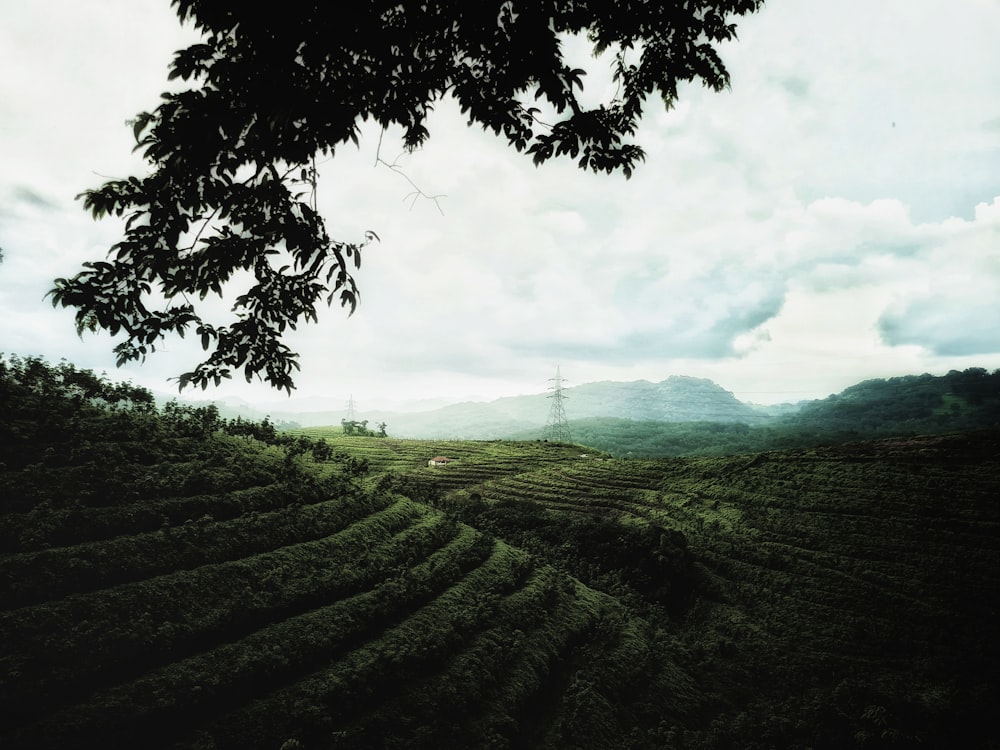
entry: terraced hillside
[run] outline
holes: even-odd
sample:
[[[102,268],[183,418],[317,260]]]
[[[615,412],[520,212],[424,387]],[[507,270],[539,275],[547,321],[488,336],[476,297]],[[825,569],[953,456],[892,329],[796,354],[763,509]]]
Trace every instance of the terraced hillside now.
[[[404,440],[390,449],[400,460],[372,465],[400,473],[396,481],[458,520],[504,540],[618,600],[654,626],[653,650],[672,654],[692,680],[698,710],[680,724],[645,727],[643,740],[662,747],[874,747],[886,746],[991,747],[993,705],[1000,705],[996,602],[1000,600],[1000,433],[984,431],[715,458],[615,460],[586,449],[535,443],[460,443],[464,459],[443,467],[427,469],[418,457],[444,452],[443,445]],[[350,444],[338,441],[335,430],[315,431],[349,450],[385,451],[378,441]],[[537,459],[539,451],[550,451],[557,461],[517,460],[518,449]]]
[[[452,490],[437,501],[467,522],[490,531],[630,603],[665,628],[667,640],[684,644],[684,666],[703,694],[716,700],[713,720],[663,735],[664,746],[805,747],[941,746],[993,747],[992,709],[999,704],[1000,651],[996,639],[1000,560],[1000,433],[980,432],[731,457],[640,461],[581,460]],[[559,531],[593,527],[596,519],[634,532],[621,540],[638,545],[637,525],[680,535],[693,563],[689,578],[664,553],[664,535],[647,535],[646,554],[611,554],[597,546],[566,548]],[[673,589],[649,577],[666,566]]]
[[[585,448],[537,442],[430,442],[337,436],[335,429],[288,436],[253,425],[227,423],[210,409],[170,406],[158,411],[144,390],[108,384],[88,373],[15,359],[0,362],[0,655],[1,747],[354,748],[755,748],[994,747],[993,711],[1000,703],[996,573],[1000,565],[1000,433],[982,432],[720,458],[615,461]],[[438,454],[456,459],[445,467],[426,466]]]
[[[485,440],[481,441],[427,440],[364,437],[343,435],[340,428],[314,427],[291,430],[290,434],[301,435],[314,440],[325,440],[354,458],[366,461],[371,475],[376,478],[388,474],[407,477],[424,485],[433,485],[439,490],[464,487],[499,477],[548,470],[555,466],[571,465],[590,457],[593,452],[579,446],[536,441]],[[447,467],[428,467],[428,460],[442,456],[453,460]]]
[[[390,482],[364,481],[362,461],[342,456],[319,465],[300,440],[274,446],[226,434],[210,411],[174,408],[157,414],[139,390],[118,399],[107,384],[67,366],[55,369],[17,360],[6,366],[0,398],[5,459],[0,478],[4,501],[0,522],[0,701],[5,708],[0,743],[3,748],[130,747],[252,748],[307,747],[605,747],[646,719],[625,698],[637,681],[664,674],[665,659],[650,654],[650,629],[612,600],[512,546],[394,490]],[[662,715],[679,715],[684,707],[680,699]],[[686,689],[680,672],[669,684]]]

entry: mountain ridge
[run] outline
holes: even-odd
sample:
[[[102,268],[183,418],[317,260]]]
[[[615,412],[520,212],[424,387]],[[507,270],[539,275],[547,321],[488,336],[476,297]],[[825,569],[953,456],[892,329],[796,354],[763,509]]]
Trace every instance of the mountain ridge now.
[[[642,441],[651,445],[652,429],[674,433],[688,425],[716,426],[729,431],[793,430],[802,434],[790,442],[784,438],[769,447],[754,442],[747,451],[810,442],[905,434],[982,428],[1000,425],[1000,373],[974,367],[940,376],[925,374],[863,380],[825,398],[763,407],[740,401],[734,394],[709,379],[674,374],[661,381],[600,381],[564,388],[565,411],[573,438],[603,450],[612,450],[602,442],[588,442],[582,433],[593,435],[607,429],[617,433],[645,431]],[[428,439],[543,439],[552,404],[552,392],[500,397],[491,401],[463,401],[421,411],[360,408],[352,418],[375,426],[385,422],[390,435],[401,438]],[[336,426],[349,417],[346,408],[319,411],[263,410],[244,403],[199,401],[194,404],[214,403],[222,416],[259,420],[267,416],[280,428]],[[658,449],[653,454],[642,448],[643,455],[666,455]],[[638,451],[638,443],[619,454]]]
[[[656,384],[647,380],[627,381],[598,381],[565,388],[563,393],[569,404],[567,411],[570,419],[613,417],[670,422],[700,421],[758,423],[770,421],[769,414],[736,398],[732,393],[709,379],[680,375],[671,375]],[[550,412],[550,392],[500,397],[490,401],[463,401],[423,411],[399,411],[383,409],[359,409],[354,418],[374,424],[386,421],[393,436],[412,438],[442,438],[493,439],[544,427]],[[254,406],[223,401],[212,401],[220,410],[221,416],[259,419],[269,415],[272,421],[305,427],[335,425],[349,417],[346,408],[315,411],[281,410],[262,410]]]

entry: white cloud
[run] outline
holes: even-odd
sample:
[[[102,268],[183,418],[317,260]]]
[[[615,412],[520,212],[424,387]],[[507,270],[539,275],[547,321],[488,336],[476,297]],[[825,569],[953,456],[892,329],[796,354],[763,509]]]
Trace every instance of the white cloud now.
[[[1000,347],[1000,260],[997,248],[1000,241],[1000,197],[991,203],[977,205],[974,221],[952,220],[932,229],[929,233],[933,237],[918,255],[898,259],[896,265],[900,285],[896,297],[879,320],[879,329],[887,343],[919,345],[933,354],[952,356],[995,354]]]
[[[301,391],[331,395],[492,395],[543,390],[557,363],[574,383],[607,378],[659,380],[673,373],[711,377],[741,395],[761,401],[824,395],[866,377],[975,365],[999,367],[997,242],[1000,207],[1000,103],[1000,5],[967,0],[946,6],[929,0],[809,4],[770,0],[761,14],[740,23],[740,40],[722,51],[733,75],[732,90],[720,93],[685,86],[678,107],[667,113],[651,100],[639,138],[649,157],[632,178],[582,173],[570,161],[536,167],[488,133],[468,129],[453,103],[440,102],[429,122],[431,139],[424,150],[398,158],[400,173],[375,164],[377,155],[392,162],[400,151],[397,134],[387,133],[377,154],[378,131],[366,126],[360,149],[344,148],[322,165],[319,198],[333,237],[357,241],[371,228],[383,239],[366,250],[360,273],[361,307],[350,320],[338,309],[322,310],[320,325],[301,328],[290,341],[302,354]],[[53,277],[74,274],[82,261],[99,258],[117,238],[116,222],[91,222],[71,196],[103,179],[139,167],[124,119],[155,104],[171,54],[191,33],[178,28],[165,1],[109,0],[100,11],[61,1],[41,19],[37,5],[21,4],[0,30],[0,248],[0,350],[61,356],[98,369],[113,369],[107,338],[75,339],[69,311],[53,311],[42,298]],[[138,382],[156,386],[195,363],[199,351],[188,342],[170,342],[168,355],[124,371]],[[586,61],[603,95],[608,93],[596,61]],[[233,387],[234,392],[267,394],[267,389]],[[412,182],[438,202],[414,196]]]

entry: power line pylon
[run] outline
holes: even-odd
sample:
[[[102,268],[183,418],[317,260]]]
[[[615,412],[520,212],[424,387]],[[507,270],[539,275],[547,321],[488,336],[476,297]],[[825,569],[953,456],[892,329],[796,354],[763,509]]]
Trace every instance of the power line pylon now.
[[[347,403],[346,408],[347,413],[346,420],[349,421],[354,421],[356,418],[356,404],[353,398],[353,395],[351,395]]]
[[[563,385],[564,380],[561,376],[559,366],[557,366],[556,377],[549,380],[555,384],[548,389],[553,392],[546,398],[553,399],[544,433],[546,439],[562,442],[572,442],[571,436],[563,402],[567,397],[564,393]]]

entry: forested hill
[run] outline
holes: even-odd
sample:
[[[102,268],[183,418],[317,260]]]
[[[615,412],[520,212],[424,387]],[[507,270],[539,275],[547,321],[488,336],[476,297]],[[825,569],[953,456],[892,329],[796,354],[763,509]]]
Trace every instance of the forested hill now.
[[[812,446],[886,437],[934,434],[1000,427],[1000,371],[989,372],[979,367],[940,376],[926,374],[865,381],[824,399],[803,403],[795,413],[764,422],[695,421],[680,423],[607,417],[569,420],[573,440],[619,456],[725,455]],[[519,431],[512,436],[520,439],[539,439],[545,434],[541,429]]]
[[[982,368],[970,368],[963,371],[952,371],[942,377],[926,374],[864,381],[828,398],[804,404],[797,414],[781,419],[781,423],[806,428],[874,435],[903,434],[915,431],[950,431],[1000,426],[1000,370],[989,372]]]

